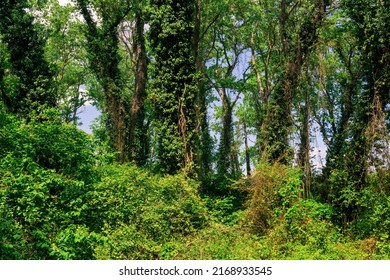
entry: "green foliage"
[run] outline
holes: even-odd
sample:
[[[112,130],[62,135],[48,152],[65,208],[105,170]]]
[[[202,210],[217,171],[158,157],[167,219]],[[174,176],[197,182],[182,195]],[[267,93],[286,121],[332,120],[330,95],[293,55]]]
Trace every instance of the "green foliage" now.
[[[0,90],[1,98],[9,111],[27,117],[31,111],[40,110],[45,107],[54,107],[56,102],[56,97],[52,88],[52,73],[47,62],[44,60],[44,48],[45,42],[43,29],[34,21],[34,16],[27,12],[29,5],[28,1],[8,1],[3,1],[0,10],[0,14],[1,60],[3,60],[3,53],[7,51],[7,69],[2,68],[3,61],[0,61],[0,68],[2,72],[6,69],[6,75],[0,74]]]
[[[101,180],[93,191],[88,194],[90,206],[89,210],[90,222],[91,227],[98,231],[102,228],[102,233],[109,240],[96,248],[96,258],[120,258],[140,259],[157,258],[162,249],[161,245],[173,239],[190,234],[205,225],[207,221],[206,208],[197,193],[198,183],[185,178],[181,175],[160,177],[141,170],[129,165],[104,166]]]
[[[359,215],[356,222],[356,235],[361,238],[374,238],[376,242],[376,252],[374,253],[389,255],[390,251],[389,243],[390,239],[390,203],[389,180],[389,174],[380,174],[383,172],[378,172],[370,176],[370,183],[368,187],[362,190],[358,197],[356,204],[359,206]]]
[[[0,130],[0,176],[1,210],[3,223],[0,229],[2,237],[2,259],[40,259],[57,258],[61,256],[55,251],[57,240],[61,240],[60,236],[66,228],[85,223],[89,219],[85,215],[86,201],[84,196],[93,181],[97,179],[94,167],[93,152],[90,141],[87,135],[72,125],[61,122],[56,112],[48,110],[45,114],[37,116],[29,124],[24,124],[9,116],[1,114],[2,126]],[[85,251],[84,258],[90,258],[91,254]]]
[[[46,27],[48,35],[45,51],[46,60],[50,62],[51,67],[54,73],[54,79],[56,95],[58,100],[58,107],[66,121],[77,124],[79,120],[78,111],[87,101],[98,100],[103,104],[102,96],[102,90],[96,86],[98,83],[88,67],[88,59],[85,48],[85,38],[83,35],[83,23],[76,17],[77,8],[73,5],[62,6],[57,1],[51,0],[43,11],[45,15]],[[85,86],[87,91],[83,90]]]
[[[184,1],[78,0],[72,5],[60,6],[58,1],[4,1],[0,7],[0,259],[386,259],[390,259],[390,188],[388,156],[389,96],[389,3],[381,0],[342,0],[336,7],[334,1],[269,1]],[[92,137],[76,128],[78,107],[91,99],[103,113]],[[321,174],[310,174],[310,138],[318,127],[327,146],[327,163]],[[299,169],[290,167],[296,138],[294,126],[301,131],[298,159]],[[240,179],[244,155],[247,164],[262,162],[247,178]],[[149,171],[130,164],[114,164],[115,158],[121,162],[134,160],[140,167],[150,165]],[[251,141],[256,136],[256,146],[242,148],[243,139]],[[143,35],[143,26],[149,26],[147,37]],[[309,187],[313,196],[306,200]],[[56,106],[59,110],[44,110]]]
[[[55,241],[57,234],[61,234],[62,229],[74,224],[85,223],[89,218],[83,213],[86,206],[83,196],[88,187],[84,182],[66,178],[65,175],[56,174],[53,170],[45,170],[39,166],[30,159],[26,159],[22,162],[10,156],[3,159],[0,167],[1,193],[1,210],[5,215],[3,216],[6,221],[7,228],[0,228],[3,232],[2,236],[4,244],[8,243],[13,245],[7,251],[3,252],[2,259],[49,259],[56,256],[51,247],[55,245]],[[90,254],[87,258],[91,258]]]
[[[195,102],[198,88],[195,84],[195,62],[192,38],[194,30],[195,6],[195,1],[185,2],[174,0],[172,1],[150,1],[150,24],[149,37],[151,49],[155,59],[151,98],[153,102],[154,116],[154,123],[157,140],[157,156],[160,168],[164,173],[173,174],[185,167],[192,169],[193,154],[196,122]]]
[[[51,259],[132,258],[139,259],[158,258],[160,254],[170,254],[164,244],[183,236],[189,235],[205,225],[207,221],[206,208],[197,193],[198,183],[185,178],[181,175],[161,177],[155,176],[129,165],[102,165],[100,172],[96,170],[91,141],[87,135],[73,126],[61,122],[56,113],[50,111],[43,115],[39,115],[26,125],[10,117],[1,113],[2,126],[0,133],[0,148],[2,160],[0,164],[0,210],[2,223],[0,228],[1,238],[1,259]],[[133,236],[133,244],[128,240]]]
[[[177,246],[176,253],[173,258],[176,259],[184,259],[207,260],[211,259],[228,260],[236,260],[263,259],[267,258],[268,249],[263,246],[262,239],[255,235],[246,232],[235,226],[227,226],[213,223],[211,226],[193,235],[190,235],[182,244]]]
[[[268,230],[272,227],[274,219],[291,207],[298,200],[302,185],[301,179],[302,175],[298,169],[293,169],[277,163],[272,165],[260,165],[255,173],[249,178],[238,183],[237,187],[248,193],[248,199],[246,203],[247,210],[244,220],[244,224],[250,228],[253,232],[261,234],[266,234]]]
[[[76,224],[71,224],[59,231],[56,235],[51,244],[50,251],[50,256],[55,259],[66,260],[85,260],[94,258],[94,253],[95,247],[99,244],[103,243],[106,239],[102,236],[90,231],[88,227],[83,224],[78,225]]]
[[[203,199],[205,202],[212,220],[219,223],[227,225],[233,225],[237,223],[241,217],[242,213],[242,208],[239,201],[239,197],[231,194],[231,195],[224,197],[213,197],[205,196]]]
[[[272,258],[300,258],[298,254],[309,254],[302,258],[314,259],[323,257],[328,258],[327,254],[329,250],[328,246],[332,245],[338,242],[339,235],[338,231],[330,221],[333,211],[330,207],[311,200],[303,200],[301,199],[290,207],[281,215],[277,219],[275,227],[270,234],[269,238],[273,248],[272,252],[275,254]]]
[[[79,130],[72,124],[64,123],[57,112],[52,109],[34,117],[28,124],[11,123],[7,126],[1,127],[0,142],[0,156],[3,157],[9,155],[23,162],[23,160],[29,159],[43,168],[50,169],[73,178],[90,182],[93,180],[94,175],[91,169],[95,161],[93,155],[92,143],[87,134]],[[6,122],[12,119],[11,117],[6,117]]]

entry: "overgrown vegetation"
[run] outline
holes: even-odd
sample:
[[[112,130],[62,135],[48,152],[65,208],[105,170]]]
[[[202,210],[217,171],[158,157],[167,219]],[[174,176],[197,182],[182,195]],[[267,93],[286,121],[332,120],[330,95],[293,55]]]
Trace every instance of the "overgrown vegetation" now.
[[[390,16],[388,2],[379,0],[340,1],[314,0],[290,1],[180,0],[109,0],[101,1],[75,0],[62,7],[57,0],[35,1],[6,1],[0,6],[0,259],[390,259],[390,75],[390,39],[388,35]],[[89,135],[78,128],[80,110],[88,103],[98,108],[101,113]],[[322,142],[323,158],[315,157],[313,140]]]
[[[109,164],[94,157],[95,149],[91,137],[74,126],[63,122],[54,111],[48,111],[26,123],[2,113],[1,120],[3,125],[0,134],[0,149],[2,160],[0,164],[1,259],[381,259],[390,257],[389,235],[390,225],[389,214],[390,208],[388,178],[380,174],[372,175],[369,187],[355,198],[361,209],[353,227],[343,230],[337,226],[339,210],[330,204],[302,198],[302,172],[281,164],[260,165],[251,177],[240,180],[230,187],[230,195],[225,198],[207,195],[201,196],[199,183],[182,175],[155,175],[129,164]],[[236,203],[239,197],[242,204]]]

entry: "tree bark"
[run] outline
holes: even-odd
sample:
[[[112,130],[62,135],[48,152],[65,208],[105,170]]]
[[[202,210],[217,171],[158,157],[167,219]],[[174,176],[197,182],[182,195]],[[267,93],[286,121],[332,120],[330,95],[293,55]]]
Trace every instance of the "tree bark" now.
[[[145,117],[144,101],[146,97],[147,69],[147,64],[145,43],[144,34],[144,23],[142,11],[140,7],[137,8],[135,20],[135,28],[133,38],[133,51],[135,58],[135,84],[130,113],[130,118],[128,132],[128,136],[129,138],[128,143],[130,151],[129,152],[129,160],[137,162],[135,163],[141,166],[146,164],[148,153],[147,127],[144,123]]]

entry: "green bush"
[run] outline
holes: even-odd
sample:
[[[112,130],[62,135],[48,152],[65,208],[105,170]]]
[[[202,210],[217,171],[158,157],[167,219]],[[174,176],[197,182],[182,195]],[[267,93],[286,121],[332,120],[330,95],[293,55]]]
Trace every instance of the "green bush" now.
[[[175,253],[172,258],[177,259],[182,259],[209,260],[213,259],[226,260],[235,260],[266,259],[270,252],[264,245],[264,239],[239,228],[238,226],[230,226],[214,223],[210,226],[189,236],[179,244],[177,242]]]
[[[126,259],[135,260],[144,259],[148,260],[153,259],[160,259],[162,245],[170,241],[164,241],[164,243],[154,240],[150,235],[138,229],[137,225],[133,224],[118,223],[116,226],[110,226],[107,224],[103,227],[103,231],[101,233],[101,237],[103,242],[99,242],[94,249],[94,258],[99,259],[109,259],[120,260]]]
[[[86,206],[83,196],[87,189],[84,182],[66,178],[63,174],[58,174],[51,170],[44,170],[30,159],[26,159],[22,162],[8,155],[0,164],[0,210],[3,221],[0,231],[3,247],[1,259],[44,259],[53,258],[51,250],[57,236],[63,229],[71,225],[84,224],[88,219],[84,210]]]
[[[105,242],[105,238],[95,233],[90,231],[89,228],[82,224],[69,224],[68,226],[63,228],[58,231],[52,241],[50,249],[50,257],[55,259],[68,260],[86,260],[94,258],[94,250],[97,245]]]
[[[78,227],[87,223],[88,218],[85,214],[87,203],[85,196],[94,181],[98,180],[93,157],[93,151],[89,137],[74,126],[62,122],[55,111],[48,111],[43,115],[37,116],[28,123],[21,122],[6,114],[1,114],[0,141],[0,205],[1,223],[0,227],[1,245],[1,259],[45,259],[67,257],[54,252],[59,236],[64,234],[71,226]],[[77,258],[86,258],[93,256],[85,252]],[[74,243],[75,248],[80,244]]]
[[[31,121],[27,123],[19,122],[9,116],[3,116],[2,121],[4,125],[0,127],[0,158],[10,155],[20,161],[30,159],[42,168],[55,170],[55,172],[63,174],[72,178],[86,182],[93,182],[96,176],[92,167],[96,164],[94,158],[94,152],[91,139],[86,133],[78,129],[75,125],[66,123],[60,118],[59,113],[54,110],[47,110],[44,114],[33,117]]]
[[[243,221],[243,225],[250,228],[252,232],[259,234],[266,234],[273,225],[275,218],[285,211],[298,200],[302,185],[302,175],[299,169],[293,169],[281,164],[276,164],[272,165],[260,165],[252,176],[237,183],[236,187],[248,193],[246,205],[245,217]]]
[[[97,231],[102,228],[101,234],[108,238],[106,243],[98,246],[96,252],[96,258],[122,258],[139,259],[158,258],[165,244],[171,241],[190,234],[203,227],[207,223],[206,207],[198,195],[197,190],[199,186],[197,182],[187,179],[182,175],[160,177],[141,170],[131,165],[112,165],[102,168],[102,181],[96,185],[94,190],[88,193],[90,223],[90,227]]]
[[[278,217],[274,228],[270,232],[269,237],[270,245],[272,249],[272,254],[271,258],[316,259],[323,257],[329,250],[329,246],[339,241],[340,234],[336,227],[331,223],[330,219],[333,214],[333,210],[330,206],[319,203],[313,200],[308,200],[300,199]]]
[[[359,214],[356,223],[356,230],[355,234],[358,238],[375,240],[375,249],[373,253],[373,258],[390,258],[390,201],[389,176],[390,172],[380,171],[370,175],[368,179],[369,183],[368,186],[361,190],[358,197],[357,204],[359,208]]]
[[[241,219],[242,209],[237,207],[237,196],[230,195],[225,197],[219,198],[221,197],[211,197],[207,196],[203,197],[204,202],[205,201],[207,208],[212,220],[215,222],[219,222],[226,225],[235,225]]]

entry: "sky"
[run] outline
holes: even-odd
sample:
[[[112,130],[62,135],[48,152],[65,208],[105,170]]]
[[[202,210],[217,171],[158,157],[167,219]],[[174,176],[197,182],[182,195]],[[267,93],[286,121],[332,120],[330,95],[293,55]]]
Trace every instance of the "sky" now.
[[[86,105],[81,107],[78,111],[78,117],[80,118],[79,122],[82,124],[77,126],[89,134],[92,134],[92,131],[90,127],[94,121],[101,113],[102,112],[98,111],[96,107],[90,104],[86,104]]]
[[[68,3],[70,3],[70,1],[68,0],[59,0],[59,2],[58,0],[59,4],[64,5]]]

